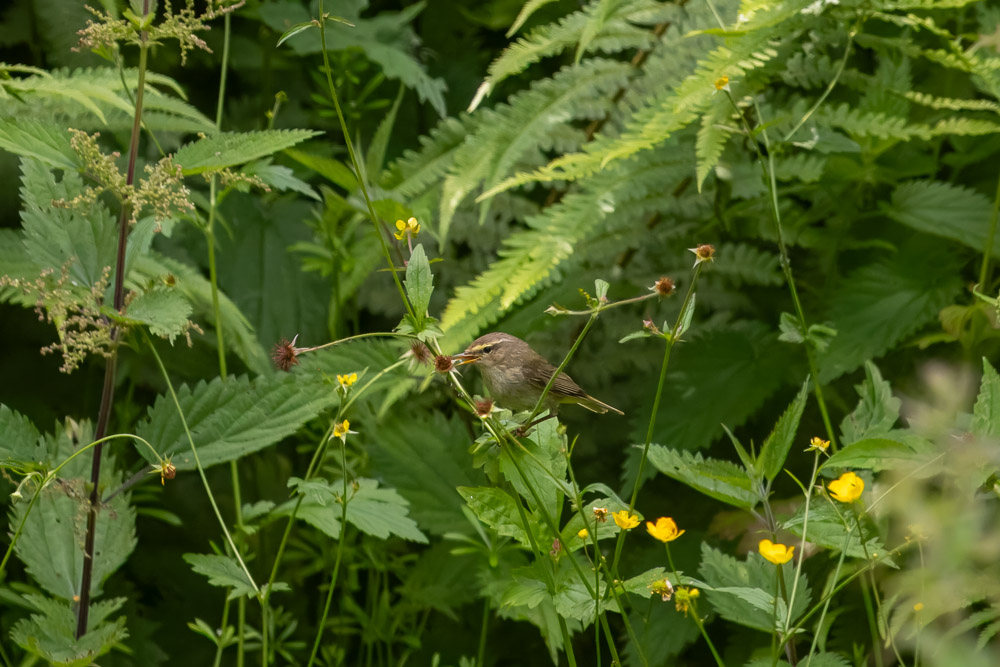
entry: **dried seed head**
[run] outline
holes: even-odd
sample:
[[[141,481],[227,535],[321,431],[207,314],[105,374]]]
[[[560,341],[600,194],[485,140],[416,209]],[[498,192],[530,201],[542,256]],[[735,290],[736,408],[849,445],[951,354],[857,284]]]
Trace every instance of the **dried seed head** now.
[[[689,250],[695,254],[696,258],[695,266],[702,262],[710,261],[714,261],[715,246],[708,244],[703,244]]]
[[[475,411],[478,417],[482,419],[488,418],[492,412],[494,407],[494,401],[490,399],[484,399],[475,403]]]
[[[454,368],[454,364],[452,358],[446,355],[438,355],[435,359],[435,369],[437,372],[442,374],[450,372]]]
[[[664,297],[670,296],[673,292],[675,288],[675,283],[670,277],[660,277],[650,289],[652,291],[656,292],[659,296]]]
[[[414,341],[410,347],[411,357],[421,364],[430,364],[433,356],[427,345],[420,341]]]
[[[276,367],[283,371],[289,371],[291,367],[298,364],[298,350],[294,345],[297,336],[291,341],[284,339],[275,344],[272,350],[271,358]]]

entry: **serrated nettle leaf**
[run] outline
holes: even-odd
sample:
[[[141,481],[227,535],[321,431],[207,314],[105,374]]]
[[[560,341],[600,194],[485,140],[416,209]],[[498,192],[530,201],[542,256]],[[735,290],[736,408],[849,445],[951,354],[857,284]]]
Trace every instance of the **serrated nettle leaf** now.
[[[805,338],[802,331],[800,320],[789,312],[782,312],[780,316],[779,325],[780,333],[779,340],[786,342],[800,344],[804,342]]]
[[[86,533],[87,513],[84,509],[88,503],[84,476],[90,469],[90,457],[75,458],[61,470],[62,476],[58,482],[50,483],[39,491],[32,487],[32,492],[40,494],[25,523],[23,530],[15,546],[15,553],[37,584],[53,596],[69,601],[78,600],[81,592],[84,553],[80,537]],[[135,547],[135,510],[128,502],[128,493],[118,495],[105,504],[97,516],[92,577],[90,590],[92,597],[99,598],[104,581],[121,566]],[[92,428],[88,422],[81,422],[71,433],[65,430],[58,433],[58,437],[47,436],[45,447],[53,461],[64,461],[77,450],[77,442],[91,442]],[[122,483],[122,474],[115,470],[114,457],[105,449],[100,482],[102,490],[118,489]],[[10,525],[18,525],[28,510],[29,502],[19,502],[10,509]]]
[[[185,145],[175,153],[174,162],[181,166],[185,176],[247,163],[274,154],[322,133],[311,130],[264,130],[240,133],[221,133],[206,137]]]
[[[810,504],[807,528],[807,541],[837,552],[844,551],[848,557],[867,559],[879,553],[879,563],[894,567],[894,562],[885,556],[886,550],[870,520],[866,519],[859,524],[853,512],[841,510],[840,516],[830,502],[814,502]],[[782,527],[798,537],[802,537],[804,502],[792,517],[782,523]],[[860,535],[864,534],[864,545]]]
[[[546,583],[529,575],[537,574],[531,566],[515,571],[507,588],[502,593],[500,606],[524,606],[530,608],[534,608],[547,599],[551,600]]]
[[[393,489],[381,488],[376,480],[360,478],[355,481],[356,489],[348,498],[347,507],[347,520],[364,533],[386,540],[391,534],[410,541],[426,544],[428,540],[418,527],[415,521],[408,516],[409,510],[409,502]]]
[[[426,315],[433,289],[433,276],[425,253],[421,243],[414,247],[407,266],[405,284],[408,296],[417,319],[417,327],[421,326]]]
[[[886,212],[897,221],[919,231],[955,240],[981,253],[988,239],[992,203],[989,198],[967,187],[934,180],[924,180],[900,184],[893,193],[891,205],[886,208]],[[1000,239],[994,239],[993,256],[1000,256]]]
[[[178,399],[202,463],[205,467],[236,459],[274,444],[293,433],[305,422],[315,417],[337,400],[336,393],[321,379],[304,375],[273,374],[251,379],[244,377],[216,378],[209,383],[201,382],[193,387],[184,384],[177,390]],[[171,398],[161,395],[150,409],[148,419],[137,426],[137,434],[152,443],[161,457],[171,458],[178,471],[195,469],[195,461],[184,429],[184,425]],[[137,449],[152,465],[158,462],[143,445]]]
[[[861,399],[854,411],[841,421],[841,443],[847,445],[860,440],[884,436],[890,432],[898,419],[901,400],[893,396],[889,383],[883,379],[878,369],[871,361],[865,362],[866,380],[855,388]]]
[[[760,588],[742,587],[717,587],[712,589],[713,593],[720,595],[731,595],[736,597],[758,611],[764,612],[771,616],[773,620],[772,626],[773,630],[781,630],[784,626],[784,620],[787,615],[787,604],[781,597],[775,598],[774,594]]]
[[[728,461],[703,458],[701,454],[674,450],[658,445],[651,445],[648,457],[651,464],[668,476],[679,481],[712,498],[745,509],[752,509],[760,499],[752,480],[746,470]]]
[[[594,595],[589,592],[587,587],[578,579],[574,578],[558,586],[553,599],[557,612],[565,618],[578,620],[585,628],[594,621],[599,606],[595,602]],[[597,597],[600,601],[599,608],[601,612],[609,611],[616,613],[621,613],[617,603],[607,590],[607,583],[602,578],[599,582]]]
[[[796,436],[800,420],[804,410],[808,395],[808,388],[810,380],[807,378],[796,397],[779,419],[773,430],[765,442],[761,451],[760,460],[764,476],[770,481],[774,480],[783,467],[786,459]]]
[[[10,638],[25,650],[53,664],[63,667],[83,667],[94,664],[95,659],[109,652],[113,646],[128,637],[124,615],[111,622],[106,622],[107,618],[122,606],[126,599],[119,598],[94,604],[90,607],[87,632],[79,639],[75,638],[76,614],[69,604],[49,599],[39,595],[27,595],[26,599],[38,613],[32,613],[30,618],[21,620],[11,629]]]
[[[183,334],[190,326],[189,318],[192,312],[191,305],[179,290],[162,286],[158,286],[146,292],[141,293],[127,305],[124,318],[134,323],[148,326],[151,334],[165,338],[172,342],[179,335]]]
[[[40,433],[28,418],[11,409],[4,404],[0,404],[0,431],[3,435],[0,439],[0,467],[9,467],[28,468],[45,463],[46,452],[40,443]]]
[[[917,451],[904,442],[883,438],[866,438],[847,445],[832,455],[822,464],[821,469],[857,468],[878,471],[885,470],[914,468],[925,463],[933,458],[933,452]]]
[[[188,553],[183,556],[184,560],[189,563],[194,571],[207,577],[209,584],[230,589],[229,599],[235,599],[244,596],[252,597],[258,594],[256,589],[244,570],[235,559],[228,556],[217,554],[196,554]],[[276,582],[271,591],[282,590],[289,590],[287,584]]]
[[[529,546],[529,541],[523,527],[516,505],[518,501],[504,490],[494,487],[458,487],[458,492],[478,519],[489,526],[500,535],[513,538],[525,546]]]
[[[981,436],[995,436],[1000,435],[1000,376],[987,359],[983,357],[983,374],[978,395],[974,406],[971,430],[974,434]]]
[[[305,480],[295,477],[290,477],[287,483],[288,487],[294,488],[296,493],[301,494],[322,506],[329,504],[340,504],[342,494],[339,489],[334,488],[331,483],[324,479],[317,479]]]
[[[38,160],[51,167],[73,171],[77,169],[78,158],[70,143],[70,138],[66,128],[32,120],[4,118],[0,120],[0,148],[21,156]]]
[[[702,547],[702,560],[698,571],[709,587],[704,594],[713,608],[724,618],[738,624],[768,632],[775,630],[774,604],[773,591],[776,585],[776,567],[754,552],[748,553],[746,559],[742,561],[727,555],[703,542]],[[798,582],[792,617],[793,621],[807,610],[811,596],[807,576],[801,575]],[[786,591],[791,591],[794,583],[795,572],[793,567],[786,567],[781,569]],[[783,622],[787,614],[787,606],[778,620]]]

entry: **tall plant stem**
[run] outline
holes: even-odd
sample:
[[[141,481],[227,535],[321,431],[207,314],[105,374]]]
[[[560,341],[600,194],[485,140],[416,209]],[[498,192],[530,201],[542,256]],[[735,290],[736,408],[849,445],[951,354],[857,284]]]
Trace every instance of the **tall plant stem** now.
[[[330,96],[335,108],[352,165],[355,171],[358,181],[374,230],[379,241],[386,261],[399,295],[411,317],[415,316],[411,305],[404,290],[387,244],[378,223],[378,218],[374,210],[365,182],[365,173],[362,169],[352,142],[346,122],[332,78],[332,71],[327,50],[325,31],[326,17],[324,11],[324,0],[319,0],[318,5],[319,18],[318,25],[320,33],[321,47],[325,73]]]
[[[744,115],[730,92],[725,90],[726,95],[740,120],[748,140],[755,150],[768,190],[769,200],[779,252],[779,260],[793,303],[805,350],[811,377],[813,381],[813,392],[817,402],[832,451],[837,451],[836,436],[831,422],[819,379],[818,365],[816,360],[814,347],[809,338],[809,328],[797,290],[786,245],[784,240],[777,194],[777,189],[772,149],[766,129],[762,129],[761,136],[767,149],[766,159]],[[758,119],[761,113],[757,108]]]
[[[312,667],[318,651],[331,604],[343,555],[344,545],[346,541],[348,493],[346,456],[346,434],[341,440],[343,487],[341,502],[342,506],[340,534],[338,542],[333,571],[331,577],[322,615],[318,625],[316,637],[314,641],[308,662],[306,667]]]
[[[84,555],[75,635],[78,640],[87,632],[96,534],[96,523],[100,500],[100,478],[103,447],[101,443],[94,448],[92,461],[87,526],[84,542]],[[138,77],[133,122],[130,139],[126,177],[126,185],[131,186],[134,180],[141,124],[145,77],[147,62],[147,31],[140,32]],[[117,327],[111,327],[110,334],[112,345],[111,355],[106,364],[99,411],[94,438],[99,441],[106,435],[114,394],[117,360],[116,344],[119,333]],[[131,209],[129,205],[122,205],[119,217],[113,304],[114,309],[120,313],[124,305],[124,281],[125,259]],[[149,15],[149,0],[143,0],[143,16]]]

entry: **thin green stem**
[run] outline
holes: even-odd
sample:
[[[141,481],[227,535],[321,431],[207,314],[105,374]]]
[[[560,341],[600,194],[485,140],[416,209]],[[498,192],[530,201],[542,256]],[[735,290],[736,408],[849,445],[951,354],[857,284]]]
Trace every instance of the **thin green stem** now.
[[[816,360],[814,347],[809,337],[809,328],[799,296],[782,230],[780,209],[777,196],[777,187],[773,160],[775,155],[771,148],[766,128],[762,129],[761,136],[767,149],[766,159],[743,113],[737,104],[730,91],[724,90],[726,95],[742,124],[748,140],[754,148],[768,189],[770,205],[779,252],[779,262],[789,289],[801,333],[811,377],[813,381],[813,389],[832,451],[837,451],[836,437],[819,380],[818,365]],[[759,108],[753,100],[759,118],[761,118]]]
[[[347,530],[347,507],[349,502],[347,476],[346,449],[346,435],[341,439],[343,494],[341,500],[342,508],[340,532],[333,571],[331,575],[330,583],[321,618],[319,622],[316,637],[314,641],[308,662],[306,667],[312,667],[316,657],[329,611],[342,559]]]
[[[487,639],[489,619],[490,615],[490,602],[488,597],[484,599],[483,613],[481,621],[481,626],[477,656],[476,667],[485,667],[485,655]]]
[[[40,482],[38,487],[32,497],[27,508],[11,538],[11,541],[2,561],[0,561],[0,574],[2,574],[11,555],[22,531],[31,512],[41,493],[43,486]]]
[[[229,546],[243,571],[246,575],[258,597],[261,591],[243,560],[233,540],[219,509],[201,463],[199,455],[182,408],[168,373],[151,339],[144,332],[144,336],[164,379],[181,421],[193,455],[197,469],[214,513]]]
[[[224,602],[223,611],[220,623],[222,634],[216,638],[217,646],[214,660],[213,661],[213,667],[220,667],[222,655],[225,646],[223,641],[228,624],[228,618],[230,607],[230,601],[227,596],[226,600]]]
[[[350,159],[356,174],[358,181],[372,224],[398,292],[410,316],[415,318],[416,316],[403,288],[396,268],[392,260],[389,249],[378,223],[378,218],[374,210],[366,184],[365,173],[362,169],[353,144],[332,78],[332,70],[327,49],[325,29],[326,17],[324,11],[324,0],[319,0],[318,5],[319,18],[318,23],[324,67],[328,88],[341,128]]]
[[[698,614],[696,604],[692,599],[690,607],[691,615],[699,631],[709,647],[718,667],[727,667],[715,647],[704,627],[704,625]]]
[[[845,68],[854,38],[860,26],[855,26],[848,35],[847,43],[842,57],[832,79],[825,90],[813,105],[803,116],[795,126],[782,138],[782,143],[787,143],[795,134],[819,108],[833,90],[838,82]]]
[[[806,497],[804,509],[802,534],[799,547],[800,551],[793,582],[791,593],[787,602],[787,614],[783,631],[787,633],[788,628],[791,623],[794,603],[797,591],[797,586],[801,572],[803,563],[805,556],[805,547],[807,539],[807,533],[811,495],[811,490],[815,484],[818,468],[820,453],[817,449],[814,458],[814,463],[809,485],[806,488]]]
[[[998,216],[1000,216],[1000,175],[998,175],[997,185],[992,212],[991,211],[990,225],[982,261],[979,278],[979,291],[987,291],[989,287],[988,283],[990,279],[990,262],[992,255],[997,226],[998,220]]]

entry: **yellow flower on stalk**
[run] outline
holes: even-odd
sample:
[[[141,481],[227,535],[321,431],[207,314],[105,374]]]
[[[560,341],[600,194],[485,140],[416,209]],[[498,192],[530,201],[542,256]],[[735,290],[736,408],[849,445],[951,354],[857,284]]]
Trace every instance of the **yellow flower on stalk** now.
[[[637,515],[630,515],[627,510],[621,510],[612,514],[614,520],[617,525],[624,530],[629,530],[639,525],[639,519]]]
[[[792,559],[794,554],[794,546],[790,547],[779,543],[772,543],[768,538],[760,541],[758,546],[759,552],[765,559],[777,565],[786,563]]]
[[[700,591],[695,588],[677,588],[675,595],[675,607],[677,611],[686,614],[695,600],[700,596]]]
[[[728,76],[723,76],[715,81],[714,86],[717,91],[728,90],[729,80]]]
[[[337,380],[341,387],[346,388],[350,387],[356,382],[358,378],[357,373],[352,373],[343,375],[337,374]]]
[[[585,539],[589,536],[589,532],[588,529],[584,528],[579,531],[578,530],[577,536],[581,539]]]
[[[415,217],[411,217],[405,222],[402,220],[397,220],[395,224],[398,231],[394,233],[396,239],[401,240],[408,235],[412,237],[417,235],[420,230],[420,225]]]
[[[679,530],[674,520],[668,517],[659,517],[655,523],[647,521],[646,524],[648,533],[653,537],[658,540],[665,543],[673,541],[680,537],[686,530]]]
[[[848,472],[841,475],[838,479],[827,484],[831,494],[837,501],[845,503],[852,503],[860,498],[864,489],[864,482],[858,475],[853,472]]]
[[[818,437],[813,437],[810,442],[810,446],[809,449],[824,452],[828,449],[830,445],[830,441],[822,439]]]
[[[344,420],[343,422],[339,423],[335,423],[334,427],[333,436],[340,439],[344,440],[349,433],[355,433],[349,430],[350,424],[348,420]]]

